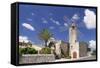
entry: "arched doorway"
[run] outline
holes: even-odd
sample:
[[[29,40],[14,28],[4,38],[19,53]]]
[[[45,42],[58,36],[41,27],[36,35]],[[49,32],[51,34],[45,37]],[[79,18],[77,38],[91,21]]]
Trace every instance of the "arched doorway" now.
[[[77,58],[77,52],[73,52],[73,58]]]

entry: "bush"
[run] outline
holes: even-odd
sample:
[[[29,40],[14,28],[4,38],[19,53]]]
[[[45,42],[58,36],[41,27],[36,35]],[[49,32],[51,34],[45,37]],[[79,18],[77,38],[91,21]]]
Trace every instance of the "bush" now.
[[[71,56],[67,56],[66,59],[71,59]]]
[[[28,47],[26,48],[19,48],[19,55],[26,54],[37,54],[39,52],[33,48]]]
[[[26,49],[22,48],[19,48],[19,55],[22,56],[20,55],[24,54],[24,50]]]
[[[96,55],[96,50],[93,50],[92,54],[90,55]]]
[[[51,54],[51,48],[47,47],[44,47],[46,48],[42,48],[40,51],[40,54]]]

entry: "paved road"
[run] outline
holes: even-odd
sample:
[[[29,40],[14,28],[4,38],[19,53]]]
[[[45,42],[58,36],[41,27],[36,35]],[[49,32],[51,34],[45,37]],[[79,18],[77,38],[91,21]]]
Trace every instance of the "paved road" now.
[[[67,59],[63,58],[55,60],[54,62],[67,61],[71,61],[84,60],[93,60],[97,58],[94,56],[87,56],[85,57],[81,57],[78,59]]]
[[[92,60],[96,59],[96,56],[88,56],[86,57],[82,57],[78,60]]]

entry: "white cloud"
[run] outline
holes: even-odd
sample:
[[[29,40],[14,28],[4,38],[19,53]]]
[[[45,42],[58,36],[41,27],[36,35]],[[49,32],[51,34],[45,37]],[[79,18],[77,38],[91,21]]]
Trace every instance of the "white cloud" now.
[[[47,24],[49,22],[44,18],[42,18],[43,23]]]
[[[22,26],[30,30],[35,31],[35,28],[31,25],[27,23],[23,23]]]
[[[63,26],[68,27],[68,24],[66,23],[63,24],[65,25]]]
[[[54,27],[52,26],[48,27],[51,29],[54,29]]]
[[[96,41],[94,40],[90,40],[89,43],[89,48],[91,48],[91,50],[95,50],[96,48]]]
[[[36,14],[34,13],[32,13],[32,16]]]
[[[74,20],[78,20],[79,18],[80,17],[76,14],[74,14],[72,18]]]
[[[55,21],[54,23],[58,25],[60,25],[59,21]]]
[[[25,42],[25,43],[29,42],[28,37],[26,36],[19,36],[19,42]]]
[[[88,9],[86,9],[84,13],[85,13],[84,20],[83,20],[85,24],[88,29],[94,29],[96,26],[96,16],[94,12]]]
[[[51,21],[57,25],[60,25],[59,21],[57,21],[52,18],[50,18]]]

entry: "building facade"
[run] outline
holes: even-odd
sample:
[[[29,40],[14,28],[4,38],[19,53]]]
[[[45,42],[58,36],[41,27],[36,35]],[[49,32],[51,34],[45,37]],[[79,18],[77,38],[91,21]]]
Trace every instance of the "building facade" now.
[[[69,44],[70,48],[69,46],[70,49],[69,54],[72,59],[78,59],[79,57],[79,42],[77,40],[77,28],[75,23],[72,23],[69,29]]]

